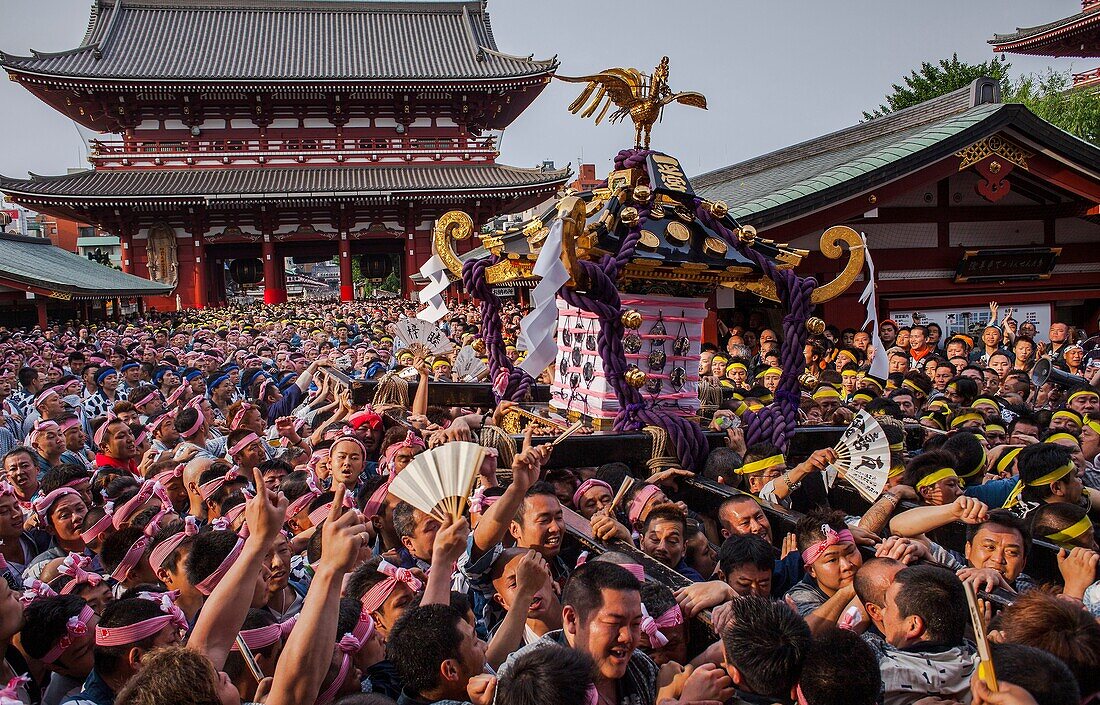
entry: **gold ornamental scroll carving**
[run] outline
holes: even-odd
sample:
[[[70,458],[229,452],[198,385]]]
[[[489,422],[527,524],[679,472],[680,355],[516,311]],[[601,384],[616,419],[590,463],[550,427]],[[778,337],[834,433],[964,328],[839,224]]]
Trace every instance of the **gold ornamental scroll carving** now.
[[[1035,154],[998,135],[994,135],[989,137],[981,139],[956,153],[955,156],[962,160],[959,166],[959,171],[963,171],[981,162],[991,156],[997,156],[1014,165],[1023,169],[1028,170],[1027,160]]]

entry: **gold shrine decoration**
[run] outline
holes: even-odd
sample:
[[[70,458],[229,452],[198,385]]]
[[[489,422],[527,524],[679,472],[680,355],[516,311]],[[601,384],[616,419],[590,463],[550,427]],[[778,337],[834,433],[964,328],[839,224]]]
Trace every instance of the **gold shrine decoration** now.
[[[461,280],[463,264],[454,248],[454,242],[468,239],[473,234],[474,228],[471,217],[464,212],[455,210],[445,213],[437,221],[433,231],[433,249],[443,262],[449,272],[457,279]],[[515,261],[511,259],[506,259],[488,267],[484,270],[488,284],[499,284],[522,278],[532,276],[534,261]],[[481,236],[482,244],[493,254],[499,256],[503,251],[503,241],[498,237],[491,235]]]
[[[635,126],[635,147],[649,149],[651,128],[660,118],[664,107],[673,102],[707,110],[706,97],[696,92],[673,93],[668,85],[669,69],[669,58],[665,55],[650,77],[634,68],[610,68],[593,75],[574,77],[555,75],[561,81],[588,84],[568,108],[574,114],[581,112],[581,118],[588,118],[595,114],[595,122],[598,126],[613,103],[618,108],[610,116],[610,123],[620,122],[629,114]]]
[[[1014,165],[1026,170],[1028,169],[1027,160],[1035,154],[998,135],[994,135],[977,141],[954,155],[960,159],[959,172],[963,171],[975,165],[992,156],[997,156]]]
[[[819,242],[819,248],[824,256],[835,261],[844,255],[842,244],[847,244],[849,256],[844,268],[833,281],[815,288],[811,298],[812,303],[818,304],[837,298],[851,286],[863,270],[865,258],[865,246],[863,240],[855,230],[846,226],[833,226],[823,233]]]

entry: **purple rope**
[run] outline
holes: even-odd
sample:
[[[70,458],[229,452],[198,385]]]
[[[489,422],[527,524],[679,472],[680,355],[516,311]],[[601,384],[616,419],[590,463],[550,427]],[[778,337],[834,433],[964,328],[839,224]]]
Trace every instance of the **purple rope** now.
[[[799,277],[791,270],[779,269],[770,259],[743,243],[696,200],[696,214],[702,222],[711,228],[740,253],[755,263],[775,282],[778,295],[788,311],[783,320],[783,343],[779,352],[783,374],[773,402],[759,412],[746,411],[744,415],[746,423],[746,441],[749,445],[766,440],[781,449],[785,449],[796,428],[801,394],[799,378],[805,364],[804,349],[808,335],[805,325],[812,310],[812,294],[818,283],[814,278]]]
[[[508,370],[508,383],[503,394],[497,397],[497,401],[505,400],[519,402],[525,400],[535,380],[513,364],[506,355],[501,318],[501,302],[488,283],[485,274],[486,268],[496,263],[500,260],[494,256],[465,262],[463,266],[462,279],[464,289],[478,300],[481,318],[481,337],[484,341],[490,374],[490,380],[495,382],[498,372],[503,369]]]

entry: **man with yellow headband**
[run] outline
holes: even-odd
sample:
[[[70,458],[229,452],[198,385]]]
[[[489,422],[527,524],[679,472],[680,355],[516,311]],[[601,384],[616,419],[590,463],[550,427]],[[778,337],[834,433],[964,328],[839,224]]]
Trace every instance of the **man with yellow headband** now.
[[[1089,388],[1082,388],[1070,392],[1065,403],[1066,407],[1082,416],[1086,416],[1095,419],[1100,417],[1100,393],[1093,389]]]
[[[1042,505],[1035,509],[1029,518],[1033,536],[1047,540],[1067,550],[1077,547],[1093,550],[1097,550],[1094,527],[1086,508],[1068,503],[1054,503]]]
[[[732,384],[735,389],[747,389],[747,384],[748,372],[747,367],[743,362],[734,360],[727,365],[725,372],[725,378]]]
[[[432,369],[433,381],[441,382],[448,382],[453,381],[451,374],[452,368],[451,361],[443,357],[437,357],[432,364]]]
[[[777,367],[767,367],[762,374],[762,385],[774,394],[778,387],[783,373],[781,369]]]
[[[1045,442],[1025,447],[1016,458],[1019,478],[1017,490],[1006,504],[1022,515],[1028,514],[1042,504],[1061,502],[1089,507],[1093,507],[1093,499],[1085,490],[1070,449],[1057,443]]]
[[[1053,412],[1048,428],[1053,431],[1057,430],[1076,434],[1079,433],[1084,421],[1081,415],[1074,411],[1067,409],[1061,409]]]
[[[836,460],[836,452],[831,448],[820,449],[811,454],[809,458],[788,472],[786,460],[780,451],[770,444],[758,443],[750,447],[745,455],[746,463],[735,472],[745,477],[750,492],[769,502],[790,506],[790,494],[800,487],[803,480],[815,472],[823,472],[828,465]]]

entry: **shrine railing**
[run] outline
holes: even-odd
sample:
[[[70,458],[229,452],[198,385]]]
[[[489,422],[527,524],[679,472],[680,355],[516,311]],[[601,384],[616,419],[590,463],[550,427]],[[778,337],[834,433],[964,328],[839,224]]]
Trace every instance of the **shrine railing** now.
[[[395,137],[369,137],[262,139],[92,140],[89,161],[99,167],[230,164],[237,162],[248,164],[296,163],[387,162],[391,163],[461,161],[466,162],[495,161],[497,154],[495,137],[433,137],[399,136]]]

